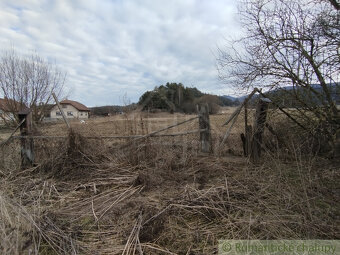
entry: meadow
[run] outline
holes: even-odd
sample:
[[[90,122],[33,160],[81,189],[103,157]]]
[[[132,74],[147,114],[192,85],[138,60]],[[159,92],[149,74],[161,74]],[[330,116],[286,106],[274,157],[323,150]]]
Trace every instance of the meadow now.
[[[227,128],[221,126],[235,109],[227,108],[222,113],[210,116],[213,150],[210,154],[199,152],[199,134],[163,137],[129,138],[107,138],[95,139],[95,137],[143,135],[193,117],[194,115],[136,112],[108,117],[92,118],[84,123],[77,121],[71,122],[72,131],[68,130],[65,123],[45,123],[36,127],[35,136],[63,136],[67,138],[41,139],[35,141],[36,163],[32,168],[20,170],[20,147],[17,138],[0,149],[0,254],[209,254],[216,254],[218,239],[339,239],[339,166],[336,161],[315,155],[312,149],[312,141],[295,132],[286,132],[296,127],[275,110],[269,112],[268,120],[277,136],[265,130],[263,156],[260,164],[254,165],[244,156],[240,136],[244,129],[244,120],[241,114],[225,144],[219,145]],[[198,121],[194,120],[165,131],[169,134],[198,129]],[[9,135],[10,130],[2,130],[2,139]],[[283,138],[284,144],[279,144],[278,137]],[[250,109],[249,116],[254,114]]]

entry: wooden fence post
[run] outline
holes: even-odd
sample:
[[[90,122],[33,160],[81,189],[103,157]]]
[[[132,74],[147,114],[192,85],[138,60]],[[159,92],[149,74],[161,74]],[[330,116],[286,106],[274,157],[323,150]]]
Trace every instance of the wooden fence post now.
[[[210,119],[209,121],[209,109],[208,104],[204,104],[204,105],[197,105],[199,117],[199,129],[204,131],[200,131],[200,136],[201,152],[208,153],[210,153],[212,149],[211,142]]]
[[[218,150],[220,150],[222,146],[230,134],[233,126],[235,124],[238,117],[242,109],[242,107],[247,107],[247,103],[251,100],[255,93],[260,91],[256,88],[254,88],[254,89],[247,97],[243,102],[232,114],[228,119],[223,125],[223,126],[228,124],[232,121],[231,125],[230,126],[227,130],[224,136],[222,141],[219,145]],[[251,134],[251,126],[247,126],[247,109],[245,109],[245,124],[246,122],[245,134],[241,134],[242,143],[243,143],[244,154],[247,155],[250,153],[250,149],[251,139],[250,140]]]
[[[21,169],[25,169],[30,167],[33,166],[34,160],[34,145],[33,138],[23,138],[25,137],[21,138]],[[32,114],[29,108],[18,113],[19,121],[23,123],[20,126],[20,136],[30,136],[32,133]]]
[[[245,140],[246,153],[245,156],[247,157],[249,156],[251,152],[251,148],[252,134],[252,127],[251,125],[247,125],[246,129]]]
[[[264,130],[266,118],[267,114],[268,106],[271,101],[265,98],[261,98],[258,102],[256,109],[255,121],[254,122],[254,128],[253,132],[254,132],[251,145],[251,159],[253,163],[258,163],[260,159],[261,155],[261,152],[262,138]]]
[[[245,126],[245,131],[244,135],[242,132],[241,137],[243,145],[244,155],[246,157],[250,154],[251,150],[251,146],[252,130],[252,126],[250,125],[248,125],[248,103],[245,103],[244,106],[244,110],[245,110],[244,114]]]
[[[68,128],[70,129],[70,125],[61,106],[54,92],[52,92],[52,95],[59,109],[59,111],[60,111],[63,118]]]

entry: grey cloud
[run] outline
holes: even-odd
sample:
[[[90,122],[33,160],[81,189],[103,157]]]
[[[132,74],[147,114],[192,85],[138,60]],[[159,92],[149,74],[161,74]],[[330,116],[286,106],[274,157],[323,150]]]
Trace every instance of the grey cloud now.
[[[224,38],[240,32],[235,20],[236,7],[234,1],[207,0],[159,1],[154,0],[116,1],[46,1],[24,1],[14,0],[0,3],[0,23],[0,44],[3,49],[13,46],[27,52],[35,50],[42,56],[54,61],[68,73],[67,85],[72,99],[78,100],[90,106],[119,103],[119,99],[126,93],[132,101],[136,101],[143,92],[168,81],[181,82],[188,86],[196,86],[205,92],[226,93],[218,78],[217,72],[215,68],[215,59],[213,53]]]

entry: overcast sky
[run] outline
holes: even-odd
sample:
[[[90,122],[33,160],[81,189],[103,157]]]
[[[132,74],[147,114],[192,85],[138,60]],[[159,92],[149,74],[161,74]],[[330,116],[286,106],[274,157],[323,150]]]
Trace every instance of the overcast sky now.
[[[240,32],[237,13],[237,0],[180,0],[176,1],[156,0],[102,0],[98,1],[86,0],[57,0],[53,1],[31,0],[0,0],[0,49],[14,48],[24,55],[35,50],[40,56],[54,62],[67,73],[66,85],[69,92],[69,99],[77,100],[89,106],[122,104],[124,95],[133,102],[137,102],[142,93],[166,82],[181,82],[186,86],[195,86],[203,91],[222,95],[234,93],[218,77],[215,55],[218,46],[223,47],[226,38],[237,37]]]

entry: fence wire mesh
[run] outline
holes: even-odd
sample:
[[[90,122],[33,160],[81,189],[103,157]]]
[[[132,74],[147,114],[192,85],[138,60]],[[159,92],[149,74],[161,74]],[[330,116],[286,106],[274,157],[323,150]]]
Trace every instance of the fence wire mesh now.
[[[73,132],[77,133],[86,143],[90,153],[103,154],[118,154],[122,156],[126,155],[132,152],[137,156],[142,152],[146,154],[153,150],[160,156],[169,154],[171,150],[183,155],[189,152],[198,154],[200,150],[200,137],[198,119],[196,119],[163,131],[153,136],[142,138],[137,136],[146,136],[154,132],[198,116],[196,115],[172,114],[153,114],[141,113],[139,114],[128,114],[124,116],[117,116],[93,119],[83,123],[76,121],[71,123]],[[216,155],[230,155],[243,156],[243,146],[240,134],[245,133],[245,111],[244,107],[236,117],[237,119],[230,131],[227,139],[222,143],[224,135],[232,123],[231,121],[228,125],[223,125],[236,109],[234,108],[225,108],[220,114],[214,114],[209,116],[210,120],[212,153]],[[51,161],[55,160],[62,151],[66,151],[69,145],[69,131],[63,122],[57,123],[46,123],[35,129],[34,135],[40,137],[39,139],[34,139],[35,162],[39,163],[47,159]],[[284,127],[276,125],[287,118],[284,114],[276,109],[268,109],[266,124],[273,129],[266,128],[264,132],[264,149],[271,149],[277,146],[277,136],[274,131]],[[5,145],[1,147],[1,162],[4,167],[11,168],[20,164],[20,139],[13,139]],[[247,108],[247,124],[254,126],[254,122],[256,109],[252,108]],[[181,134],[183,135],[169,136],[157,136],[166,134]],[[187,131],[196,133],[183,134]]]
[[[199,127],[197,118],[185,123],[163,131],[152,136],[147,136],[151,133],[190,119],[198,116],[196,115],[175,115],[162,116],[134,115],[133,114],[120,117],[100,118],[81,123],[75,121],[71,123],[73,133],[80,137],[76,143],[82,143],[82,150],[86,150],[89,155],[96,154],[125,156],[129,154],[137,157],[141,157],[140,153],[153,155],[152,151],[157,152],[158,157],[161,154],[166,155],[173,151],[179,154],[192,153],[198,153],[199,149]],[[63,122],[57,123],[46,123],[35,129],[33,136],[35,136],[34,145],[35,162],[38,164],[45,160],[53,161],[60,157],[60,153],[67,152],[70,146],[70,136],[69,131]],[[3,146],[1,146],[1,158],[2,164],[6,169],[20,166],[20,137],[16,136]],[[159,135],[170,135],[168,136],[157,136]],[[188,134],[185,132],[193,132]]]

